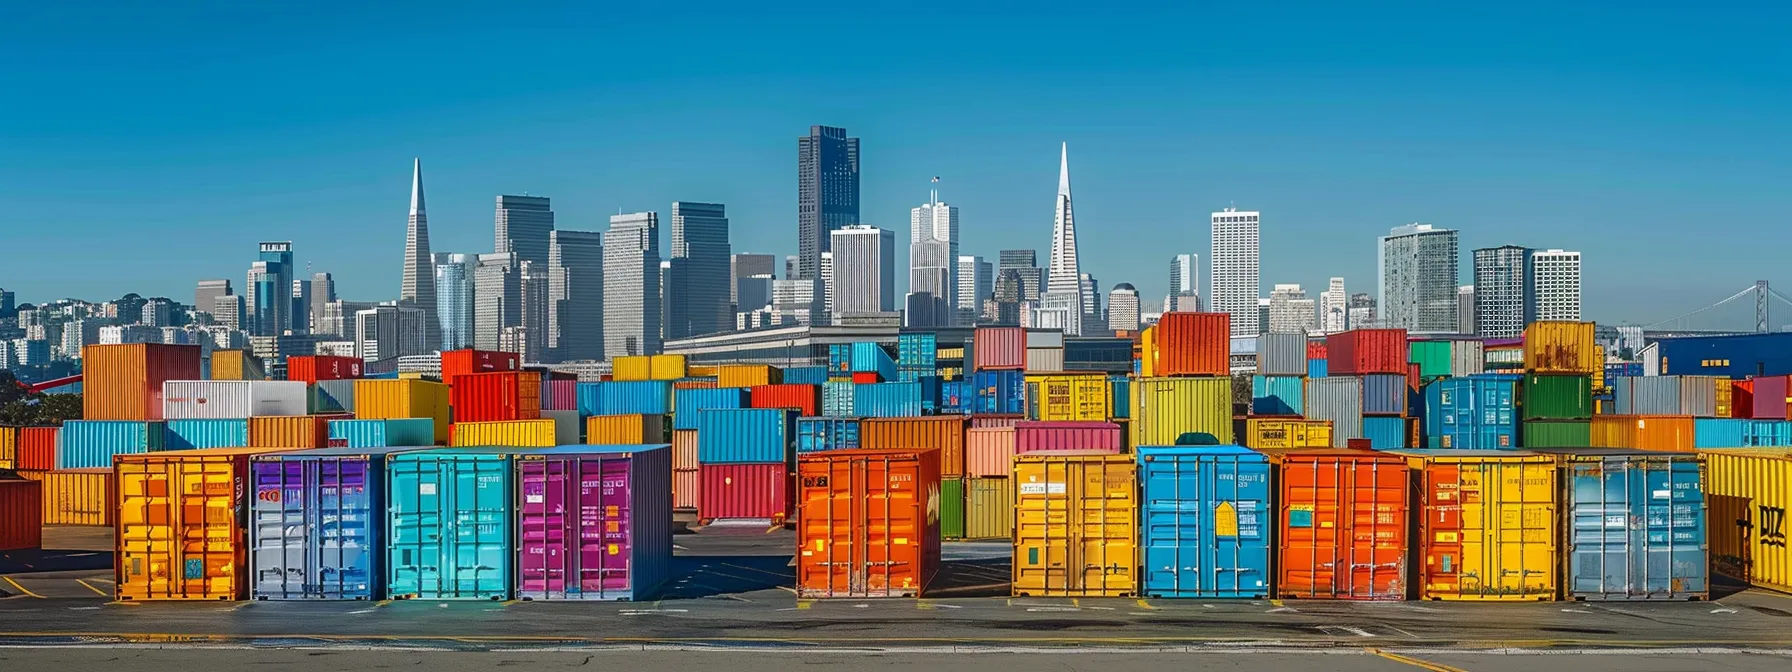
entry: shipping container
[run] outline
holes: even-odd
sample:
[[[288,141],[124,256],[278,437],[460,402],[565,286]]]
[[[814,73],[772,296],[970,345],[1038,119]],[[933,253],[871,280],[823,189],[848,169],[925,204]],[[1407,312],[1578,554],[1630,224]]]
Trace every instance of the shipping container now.
[[[852,343],[835,343],[828,346],[828,375],[830,379],[850,377],[852,371]]]
[[[242,447],[249,446],[248,420],[171,420],[166,423],[166,433],[163,446],[168,450],[183,450]]]
[[[823,384],[822,389],[822,415],[829,417],[855,417],[854,400],[857,384],[850,382],[835,382],[831,381]]]
[[[384,559],[386,596],[394,599],[503,600],[510,596],[514,553],[513,456],[519,450],[507,447],[454,447],[390,454],[387,461],[388,517],[385,530],[391,534]]]
[[[455,423],[535,420],[541,418],[542,373],[530,371],[513,371],[509,372],[475,373],[457,375],[450,392],[450,404],[452,408],[452,417]]]
[[[1248,418],[1235,421],[1235,432],[1247,447],[1258,449],[1282,449],[1328,447],[1333,444],[1331,421],[1294,418]]]
[[[1746,408],[1748,412],[1744,417],[1769,420],[1784,420],[1788,418],[1788,401],[1792,394],[1788,386],[1788,376],[1763,376],[1753,379],[1747,396],[1739,397],[1734,387],[1732,392],[1731,407],[1739,411]]]
[[[1557,420],[1586,419],[1593,417],[1591,377],[1583,375],[1545,375],[1531,374],[1524,377],[1520,410],[1524,419],[1553,419]]]
[[[1708,474],[1705,491],[1708,510],[1710,569],[1716,573],[1758,587],[1792,593],[1792,546],[1787,546],[1785,513],[1792,505],[1792,451],[1735,450],[1704,452]]]
[[[244,600],[249,588],[245,496],[250,456],[274,451],[250,448],[218,448],[120,455],[115,458],[118,511],[116,538],[115,589],[118,600]]]
[[[939,533],[942,539],[961,540],[965,539],[965,510],[966,502],[963,478],[943,478],[940,482],[939,513]]]
[[[687,378],[671,382],[675,395],[677,390],[694,389],[717,389],[716,378]]]
[[[318,355],[296,355],[287,357],[286,380],[313,383],[329,380],[357,379],[363,376],[363,360],[355,357],[349,357]]]
[[[378,420],[332,419],[327,422],[329,447],[362,449],[395,446],[429,446],[434,444],[434,422],[429,419],[396,419]]]
[[[1426,378],[1448,376],[1453,374],[1454,351],[1453,342],[1447,340],[1429,341],[1409,340],[1408,361],[1419,366],[1419,375]]]
[[[1015,424],[1014,431],[1015,455],[1022,455],[1039,452],[1062,451],[1083,451],[1093,454],[1120,454],[1125,452],[1125,445],[1121,426],[1110,422],[1060,422],[1026,421]]]
[[[1026,375],[1027,415],[1031,419],[1053,421],[1105,421],[1111,417],[1111,385],[1104,374],[1036,374],[1030,373]]]
[[[971,428],[966,431],[965,446],[965,475],[971,477],[1007,477],[1013,474],[1013,460],[1016,453],[1016,442],[1015,427],[1003,427]]]
[[[19,430],[15,469],[22,471],[47,471],[56,468],[61,441],[59,427],[24,427]]]
[[[466,349],[441,352],[441,383],[452,386],[457,376],[465,374],[521,370],[520,354],[508,352]]]
[[[698,425],[699,463],[706,464],[776,463],[784,466],[792,459],[795,437],[795,413],[782,409],[713,409],[700,413]]]
[[[687,377],[688,373],[688,365],[686,356],[670,354],[651,355],[649,367],[649,379],[654,380],[675,380]]]
[[[947,478],[958,477],[964,474],[966,419],[962,416],[930,416],[907,418],[867,418],[862,421],[859,431],[861,448],[873,450],[903,450],[936,449],[939,453],[935,460],[940,475]]]
[[[1603,367],[1604,363],[1595,352],[1595,324],[1590,322],[1539,321],[1526,326],[1524,332],[1524,370],[1533,374],[1591,375],[1595,370]]]
[[[721,388],[746,388],[764,385],[782,384],[781,370],[773,366],[750,364],[730,364],[718,367],[717,386]]]
[[[828,450],[853,449],[861,447],[861,421],[855,418],[801,417],[796,420],[796,449],[799,454]]]
[[[1592,446],[1591,431],[1591,420],[1528,420],[1523,423],[1521,446],[1525,448],[1583,448]]]
[[[1406,415],[1408,396],[1411,390],[1408,377],[1384,374],[1371,374],[1360,376],[1362,383],[1362,412],[1367,415]]]
[[[19,428],[11,426],[0,426],[0,469],[16,469],[17,452],[19,433]]]
[[[1019,596],[1086,597],[1114,597],[1134,595],[1138,589],[1139,503],[1136,465],[1131,456],[1043,454],[1016,458],[1014,476],[1016,492],[1012,594]]]
[[[763,520],[772,525],[781,525],[791,511],[792,475],[788,463],[773,463],[714,464],[706,463],[699,466],[700,475],[698,516],[705,524],[718,520]]]
[[[1416,453],[1411,466],[1420,472],[1420,557],[1425,558],[1417,583],[1420,598],[1438,600],[1555,600],[1560,573],[1558,503],[1559,490],[1555,457],[1526,452],[1451,450]]]
[[[60,433],[60,448],[55,451],[55,469],[110,468],[115,454],[156,452],[163,450],[166,431],[165,423],[161,422],[68,420],[62,425]]]
[[[1362,425],[1363,392],[1361,377],[1309,378],[1304,392],[1305,410],[1302,416],[1312,420],[1324,420],[1332,422],[1333,447],[1347,447],[1347,440],[1365,438]]]
[[[982,415],[1021,415],[1027,412],[1025,374],[1018,370],[982,370],[972,373],[972,381],[975,396],[972,407],[972,413]]]
[[[977,327],[973,333],[972,356],[974,369],[979,371],[1003,369],[1023,370],[1026,363],[1026,330],[1016,327]]]
[[[1139,560],[1143,592],[1147,597],[1252,598],[1268,596],[1271,584],[1269,553],[1272,521],[1261,520],[1270,507],[1270,466],[1264,453],[1237,446],[1140,446],[1137,453],[1140,501]]]
[[[1065,371],[1064,349],[1060,348],[1028,348],[1026,358],[1027,362],[1025,370],[1031,373],[1052,373]]]
[[[1402,329],[1357,329],[1329,335],[1327,339],[1328,376],[1355,376],[1369,374],[1394,374],[1405,375],[1408,371],[1408,361],[1409,351],[1406,331]]]
[[[1689,416],[1651,415],[1600,415],[1593,418],[1590,424],[1590,442],[1593,447],[1620,448],[1674,452],[1690,452],[1695,450],[1695,432],[1694,419]]]
[[[715,409],[738,409],[747,408],[748,394],[747,389],[735,387],[724,388],[675,390],[674,397],[673,429],[698,429],[698,423],[703,411]]]
[[[788,367],[784,369],[783,376],[785,384],[800,385],[821,385],[828,381],[827,366],[804,366],[802,367]]]
[[[898,336],[896,361],[898,368],[904,368],[922,370],[932,370],[938,367],[938,342],[937,335],[933,333],[903,333]]]
[[[875,374],[880,381],[896,380],[896,364],[882,344],[871,342],[852,343],[850,361],[850,371],[854,374]]]
[[[1367,439],[1371,450],[1394,450],[1411,447],[1407,444],[1408,430],[1406,418],[1395,416],[1366,416],[1362,418],[1363,438]]]
[[[380,379],[355,381],[355,414],[358,419],[387,419],[428,418],[434,421],[435,443],[440,444],[448,441],[450,420],[449,387],[444,384],[420,380]],[[444,353],[444,364],[448,361],[448,353]]]
[[[164,384],[163,417],[170,419],[240,419],[259,416],[293,416],[306,415],[310,406],[307,383],[291,381],[218,381],[192,380],[188,381],[169,381]]]
[[[1289,333],[1270,333],[1259,336],[1257,342],[1257,363],[1256,374],[1260,376],[1303,376],[1307,374],[1308,348],[1308,341],[1305,335]]]
[[[1155,376],[1230,376],[1231,316],[1226,313],[1171,312],[1163,314],[1152,330],[1153,343],[1150,352],[1155,359],[1153,367]]]
[[[749,406],[753,408],[782,409],[794,410],[801,416],[814,416],[819,414],[821,405],[820,386],[814,385],[785,383],[785,384],[752,387],[749,394]]]
[[[962,479],[962,489],[965,495],[964,516],[964,538],[971,540],[1008,540],[1012,539],[1016,500],[1014,479],[1007,473],[1001,477],[975,477]]]
[[[287,416],[283,417],[255,417],[248,420],[248,446],[260,448],[323,448],[329,446],[329,422],[336,419],[342,419],[348,416]]]
[[[1131,378],[1123,375],[1116,375],[1109,378],[1111,419],[1121,419],[1130,418],[1132,405],[1130,393]]]
[[[1499,374],[1477,374],[1471,376],[1438,380],[1426,386],[1424,404],[1426,447],[1434,449],[1510,449],[1520,446],[1519,421],[1517,404],[1520,376]]]
[[[1328,361],[1324,359],[1309,359],[1307,365],[1307,377],[1312,378],[1321,378],[1328,377],[1329,373]]]
[[[621,382],[653,380],[651,373],[651,356],[643,355],[636,356],[620,356],[611,358],[612,380]]]
[[[673,468],[673,505],[675,509],[694,511],[700,505],[699,494],[701,475],[699,469],[697,432],[693,430],[676,430],[671,432]]]
[[[600,382],[579,384],[579,411],[583,415],[674,414],[673,383],[669,381],[635,381],[631,382]]]
[[[1306,380],[1303,376],[1255,375],[1252,378],[1251,415],[1274,416],[1298,416],[1303,412],[1304,406],[1302,395]]]
[[[562,445],[558,440],[555,421],[550,419],[457,423],[452,426],[450,445],[454,447],[477,447],[534,448]]]
[[[1277,468],[1278,554],[1276,594],[1284,598],[1323,599],[1402,600],[1411,584],[1408,570],[1411,472],[1405,459],[1396,455],[1327,448],[1269,453]]]
[[[1211,443],[1228,444],[1233,442],[1231,378],[1192,377],[1188,378],[1139,378],[1134,381],[1130,395],[1133,406],[1128,425],[1131,432],[1130,445],[1173,445],[1190,440],[1205,440],[1198,435],[1209,435]]]
[[[540,398],[541,410],[577,410],[577,377],[573,374],[555,372],[541,373],[542,378]]]
[[[252,596],[259,600],[371,600],[383,598],[387,460],[391,453],[420,449],[416,447],[375,447],[371,448],[330,448],[258,455],[251,459],[251,485],[255,495],[250,507],[250,558],[253,577]]]
[[[921,597],[940,569],[940,537],[944,495],[938,465],[939,451],[931,449],[850,449],[805,454],[797,463],[799,520],[797,530],[796,582],[798,597],[819,598]]]
[[[62,469],[46,472],[42,481],[42,525],[114,526],[118,507],[114,468],[108,467]]]
[[[209,356],[210,370],[206,378],[211,380],[238,381],[265,380],[267,376],[260,359],[241,350],[230,349],[228,350],[214,350]]]
[[[1483,342],[1478,340],[1459,340],[1453,342],[1452,353],[1451,376],[1458,377],[1474,375],[1483,373],[1485,369],[1485,354]]]
[[[193,380],[201,377],[199,346],[145,344],[87,345],[82,348],[83,380],[83,420],[155,421],[164,419],[164,383],[173,380]]]
[[[671,439],[668,417],[662,415],[633,414],[627,415],[592,416],[586,418],[585,443],[595,445],[636,445],[670,443]]]
[[[526,600],[649,600],[671,579],[673,559],[672,501],[664,495],[671,490],[672,459],[670,445],[561,446],[517,455],[516,467],[521,497],[517,507],[517,597]]]
[[[970,381],[966,380],[947,381],[941,384],[940,406],[939,412],[944,414],[967,415],[972,412],[972,408],[974,401],[974,389]]]
[[[355,411],[354,394],[358,379],[323,380],[310,385],[308,408],[310,413],[317,414],[352,413]]]
[[[42,546],[43,513],[42,508],[43,502],[42,485],[39,481],[0,479],[0,551],[35,549]]]
[[[1792,447],[1792,421],[1777,420],[1727,419],[1710,419],[1700,418],[1694,420],[1694,446],[1699,449],[1716,448]]]
[[[860,417],[906,417],[921,416],[923,412],[923,389],[920,383],[895,383],[858,384],[853,393],[853,415]]]
[[[1562,460],[1563,532],[1567,547],[1562,590],[1565,598],[1579,600],[1701,600],[1708,597],[1707,537],[1703,458],[1697,455],[1624,450],[1572,449],[1546,452]]]

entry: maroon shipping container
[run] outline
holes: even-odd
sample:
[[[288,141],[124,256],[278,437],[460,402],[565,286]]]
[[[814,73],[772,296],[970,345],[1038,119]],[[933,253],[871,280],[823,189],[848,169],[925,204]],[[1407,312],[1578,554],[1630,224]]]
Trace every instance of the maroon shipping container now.
[[[797,410],[800,417],[814,417],[820,415],[821,398],[821,386],[810,384],[777,384],[751,387],[749,395],[749,408],[776,409],[780,408]]]
[[[42,509],[43,499],[40,481],[0,479],[0,551],[36,548],[40,546],[43,520]]]
[[[456,377],[463,374],[514,371],[521,370],[520,357],[517,353],[468,349],[447,351],[441,353],[441,379],[444,384],[452,385]]]
[[[698,516],[703,522],[724,519],[768,519],[775,525],[782,524],[790,512],[790,495],[793,485],[788,465],[782,462],[761,464],[703,464],[699,466],[700,476]]]
[[[1230,315],[1225,313],[1171,312],[1163,314],[1153,331],[1155,358],[1154,376],[1230,376]]]
[[[15,469],[26,471],[48,471],[56,468],[56,453],[60,427],[22,427],[18,433]]]
[[[1045,451],[1086,450],[1106,454],[1118,454],[1125,451],[1121,428],[1118,424],[1106,422],[1069,422],[1024,421],[1015,425],[1015,453],[1019,455]]]
[[[450,403],[454,422],[484,422],[541,419],[541,373],[520,371],[457,375],[450,391]]]
[[[1025,420],[1025,416],[1015,415],[975,415],[970,418],[969,429],[1013,427]]]
[[[541,390],[541,410],[577,410],[577,377],[573,374],[557,372],[545,374]]]
[[[1769,376],[1754,378],[1751,409],[1753,419],[1788,419],[1788,376]]]
[[[313,355],[288,356],[286,380],[312,383],[329,380],[360,379],[363,375],[363,359],[352,357]]]
[[[1017,327],[981,327],[974,330],[971,355],[975,370],[994,370],[1003,369],[1024,370],[1026,366],[1027,353],[1025,329]]]
[[[1348,376],[1372,374],[1387,374],[1408,375],[1409,354],[1406,329],[1357,329],[1327,336],[1327,373],[1332,376]]]
[[[645,600],[670,578],[673,552],[671,500],[664,495],[671,490],[672,459],[668,446],[563,446],[517,456],[516,469],[522,496],[517,515],[518,545],[517,549],[518,595],[521,599]]]

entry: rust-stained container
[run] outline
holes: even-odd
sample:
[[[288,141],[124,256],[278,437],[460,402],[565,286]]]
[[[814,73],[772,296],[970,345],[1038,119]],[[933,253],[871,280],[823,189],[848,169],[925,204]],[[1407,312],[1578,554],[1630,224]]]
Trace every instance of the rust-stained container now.
[[[11,426],[0,426],[0,469],[16,469],[17,452],[19,428]]]
[[[1137,466],[1131,456],[1040,454],[1016,457],[1014,476],[1016,494],[1012,591],[1015,596],[1112,597],[1130,596],[1138,592],[1138,499]]]
[[[450,402],[453,420],[457,422],[487,422],[541,419],[542,374],[531,371],[476,373],[457,375],[450,391]]]
[[[163,421],[163,385],[169,380],[193,380],[202,378],[199,346],[145,344],[89,345],[83,347],[83,420]]]
[[[1019,423],[1014,427],[1015,455],[1022,455],[1044,451],[1085,451],[1104,454],[1119,454],[1125,452],[1121,426],[1110,422],[1050,422],[1028,421]]]
[[[510,352],[463,349],[441,352],[441,383],[452,386],[457,376],[464,374],[511,371],[521,371],[520,354]]]
[[[247,574],[246,492],[250,456],[275,451],[253,448],[215,448],[115,456],[118,511],[116,538],[115,587],[117,600],[245,600],[252,577]]]
[[[884,450],[911,450],[932,448],[940,451],[936,461],[941,477],[954,478],[964,475],[966,423],[964,416],[923,416],[892,418],[864,418],[860,426],[860,446],[865,449]]]
[[[115,523],[118,508],[114,469],[109,467],[56,470],[45,473],[43,481],[42,524],[47,525],[110,526]]]
[[[1406,329],[1357,329],[1329,335],[1326,342],[1327,360],[1327,372],[1329,376],[1353,376],[1371,374],[1392,374],[1407,375],[1409,371],[1409,348]]]
[[[718,367],[717,386],[723,388],[747,388],[766,385],[776,385],[782,383],[782,372],[777,367],[766,365],[731,364]]]
[[[790,513],[791,471],[786,463],[751,463],[747,464],[703,464],[699,466],[700,475],[698,516],[704,524],[719,520],[742,519],[767,521],[773,525],[781,525]]]
[[[215,350],[211,354],[210,380],[265,380],[267,376],[259,359],[244,351],[232,349],[233,350]]]
[[[1278,467],[1277,594],[1285,598],[1312,599],[1404,600],[1410,581],[1408,574],[1410,469],[1405,459],[1395,454],[1331,448],[1265,452]]]
[[[253,417],[247,421],[249,445],[256,448],[320,448],[329,447],[329,421],[351,419],[350,415],[314,415],[304,416]]]
[[[1029,374],[1025,376],[1027,414],[1031,419],[1049,421],[1105,421],[1113,416],[1113,385],[1104,373]]]
[[[752,387],[749,393],[749,407],[754,408],[776,409],[780,408],[797,410],[800,417],[814,417],[819,415],[821,404],[821,386],[809,384],[778,384]]]
[[[666,415],[648,414],[592,416],[586,418],[585,443],[591,445],[635,445],[668,443],[669,420]]]
[[[1744,582],[1748,585],[1792,593],[1792,547],[1787,544],[1786,510],[1792,509],[1792,451],[1784,449],[1701,450],[1706,460],[1706,494],[1710,564],[1713,572]]]
[[[989,539],[1008,540],[1012,538],[1015,506],[1015,480],[1007,475],[999,477],[967,478],[963,480],[963,489],[966,501],[965,508],[964,538],[972,540]]]
[[[362,377],[364,371],[362,358],[316,355],[300,355],[287,357],[287,380],[313,383],[330,380],[358,379]]]
[[[1540,321],[1527,325],[1524,331],[1524,369],[1531,374],[1559,374],[1590,375],[1603,369],[1604,363],[1595,352],[1595,324],[1590,322]]]
[[[1599,415],[1592,417],[1590,431],[1590,442],[1593,447],[1616,448],[1676,452],[1691,452],[1695,450],[1695,422],[1691,416],[1648,415]]]
[[[973,428],[966,430],[965,461],[965,475],[973,478],[1007,478],[1013,474],[1013,459],[1016,453],[1015,427],[999,427]]]
[[[797,461],[798,505],[796,584],[799,598],[921,597],[941,566],[939,450],[927,449],[845,449],[804,454]]]
[[[42,485],[39,481],[0,479],[0,551],[40,548],[43,515],[42,506],[43,502]]]
[[[976,370],[1024,370],[1026,365],[1026,330],[1018,327],[979,327],[974,330],[972,351],[973,365]]]
[[[701,474],[699,466],[697,430],[672,430],[671,435],[671,442],[673,449],[673,491],[674,509],[694,511],[701,505],[699,496],[701,481]]]
[[[428,418],[434,420],[436,443],[446,443],[449,435],[449,386],[424,380],[362,379],[355,382],[356,419],[389,419]]]
[[[55,469],[60,427],[24,427],[19,429],[15,470],[45,471]]]
[[[1333,445],[1332,423],[1328,420],[1308,420],[1297,418],[1250,418],[1243,421],[1242,444],[1253,449],[1284,449],[1329,447]]]
[[[1420,523],[1418,595],[1425,600],[1544,601],[1557,599],[1561,562],[1557,460],[1552,456],[1511,450],[1439,450],[1413,454],[1410,466],[1420,473]]]
[[[1231,340],[1230,313],[1169,312],[1164,314],[1153,328],[1152,337],[1154,341],[1151,351],[1155,358],[1154,376],[1230,376],[1230,346]]]

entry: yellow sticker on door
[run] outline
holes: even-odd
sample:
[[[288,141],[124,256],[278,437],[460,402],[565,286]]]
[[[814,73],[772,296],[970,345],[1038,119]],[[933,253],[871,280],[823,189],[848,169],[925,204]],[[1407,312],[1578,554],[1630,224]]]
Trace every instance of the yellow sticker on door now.
[[[1215,506],[1215,519],[1214,528],[1216,537],[1238,537],[1238,516],[1236,508],[1231,501],[1222,501]]]

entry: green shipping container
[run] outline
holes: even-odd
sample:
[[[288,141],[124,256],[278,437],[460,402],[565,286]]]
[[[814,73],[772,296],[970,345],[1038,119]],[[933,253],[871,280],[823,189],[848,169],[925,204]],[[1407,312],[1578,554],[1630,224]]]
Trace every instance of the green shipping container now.
[[[1525,448],[1561,448],[1590,447],[1590,421],[1534,420],[1524,422],[1519,445]]]
[[[1451,375],[1453,351],[1451,341],[1409,341],[1409,362],[1419,364],[1421,377],[1436,377]]]
[[[944,539],[963,539],[965,534],[965,496],[962,479],[961,478],[942,479],[940,491],[940,536]]]
[[[1580,375],[1554,375],[1530,374],[1525,377],[1521,394],[1521,413],[1524,420],[1574,420],[1591,419],[1593,415],[1593,402],[1590,376]]]

